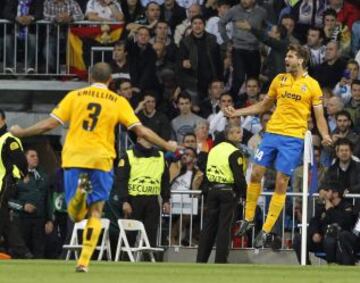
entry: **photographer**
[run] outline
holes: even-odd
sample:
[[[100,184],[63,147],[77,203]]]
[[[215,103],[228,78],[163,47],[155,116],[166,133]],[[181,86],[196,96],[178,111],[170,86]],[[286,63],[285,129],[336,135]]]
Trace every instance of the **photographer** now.
[[[353,209],[352,205],[343,199],[343,187],[337,182],[329,182],[325,188],[324,188],[320,198],[321,202],[315,207],[315,216],[310,221],[308,232],[307,250],[306,261],[308,265],[310,265],[309,252],[326,252],[326,261],[329,263],[337,262],[337,257],[336,253],[338,236],[341,231],[350,231],[353,224]],[[299,264],[301,261],[301,235],[297,234],[294,239],[293,247],[296,253]]]

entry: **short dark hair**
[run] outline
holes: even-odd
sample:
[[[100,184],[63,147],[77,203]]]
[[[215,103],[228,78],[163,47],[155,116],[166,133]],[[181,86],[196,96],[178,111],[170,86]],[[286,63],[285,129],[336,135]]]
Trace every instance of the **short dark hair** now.
[[[299,44],[295,43],[291,43],[288,47],[288,51],[294,51],[299,58],[303,59],[303,65],[302,63],[303,68],[306,68],[307,64],[308,66],[309,58],[309,51],[304,47]]]
[[[180,98],[187,100],[189,100],[191,102],[192,100],[191,95],[184,91],[182,92],[177,96],[176,103],[179,103]]]
[[[277,32],[279,33],[280,37],[280,39],[285,39],[287,36],[288,32],[285,26],[281,24],[280,24],[278,25],[277,26]]]
[[[247,84],[247,82],[252,80],[257,82],[257,83],[260,88],[261,84],[260,86],[260,81],[258,77],[251,76],[247,78],[245,83]]]
[[[195,149],[191,147],[185,147],[184,151],[187,150],[191,150],[195,156],[196,157],[197,157],[197,153]]]
[[[353,143],[347,138],[339,138],[336,143],[335,146],[336,144],[336,148],[337,148],[342,145],[347,145],[349,146],[351,151],[353,151]]]
[[[231,6],[230,2],[227,0],[219,0],[217,1],[216,2],[216,6],[218,7],[222,7],[220,6],[226,5]]]
[[[187,136],[193,136],[195,139],[196,141],[196,136],[194,132],[188,132],[184,134],[183,139],[183,143],[185,139]]]
[[[203,16],[199,15],[196,15],[192,17],[191,20],[191,24],[196,20],[198,19],[202,21],[205,26],[205,20]]]
[[[290,19],[294,21],[295,24],[296,20],[294,16],[290,14],[284,14],[281,19],[280,22],[280,24],[282,20],[285,19]]]
[[[337,18],[337,13],[334,9],[330,8],[326,9],[323,13],[323,21],[324,21],[326,16],[330,16],[329,15],[334,17]]]
[[[114,45],[114,49],[115,47],[119,47],[123,46],[125,49],[126,45],[126,41],[124,40],[119,40],[115,42]]]
[[[109,64],[104,62],[98,62],[100,63],[96,63],[91,69],[91,78],[96,82],[106,83],[107,82],[110,80],[112,74],[112,70]]]
[[[319,34],[319,38],[325,39],[323,38],[325,38],[325,34],[323,30],[323,29],[320,28],[315,26],[310,26],[309,30],[308,28],[308,33],[311,29],[313,31],[317,31]]]
[[[351,84],[351,88],[353,85],[360,85],[360,80],[356,79],[357,80],[353,80]]]
[[[6,119],[6,116],[4,110],[0,109],[0,118],[5,119]]]
[[[225,93],[220,94],[219,100],[222,100],[220,99],[224,96],[230,96],[232,99],[233,101],[233,99],[232,95],[228,92],[223,92]]]
[[[340,111],[335,114],[335,118],[338,119],[339,116],[343,116],[347,117],[351,122],[351,116],[349,112],[345,110],[342,110]]]
[[[145,98],[147,96],[153,97],[155,100],[155,104],[157,101],[158,97],[156,93],[154,91],[150,90],[146,90],[144,91],[143,92],[143,97]]]
[[[148,10],[150,5],[153,4],[154,4],[160,7],[160,6],[157,2],[153,1],[151,1],[145,6],[145,10]]]

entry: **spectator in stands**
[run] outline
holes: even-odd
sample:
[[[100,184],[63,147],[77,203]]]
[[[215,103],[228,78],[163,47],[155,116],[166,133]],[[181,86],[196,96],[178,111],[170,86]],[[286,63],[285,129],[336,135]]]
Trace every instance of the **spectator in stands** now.
[[[127,58],[126,43],[125,41],[119,41],[114,44],[113,55],[113,61],[111,62],[112,74],[113,83],[115,83],[116,85],[117,80],[126,79],[130,80],[130,73],[129,66]]]
[[[360,9],[359,5],[353,4],[349,2],[351,1],[337,0],[329,0],[329,4],[331,8],[335,10],[337,14],[337,21],[347,25],[348,29],[351,30],[354,22],[360,19]]]
[[[249,106],[257,102],[260,91],[260,82],[257,78],[253,77],[248,77],[245,83],[245,93],[240,94],[240,95],[235,98],[235,105],[238,109],[238,107]]]
[[[156,76],[156,66],[155,66],[157,57],[156,53],[149,42],[150,38],[150,30],[143,26],[138,29],[134,42],[131,38],[127,41],[126,50],[128,54],[129,63],[131,80],[133,85],[134,86],[142,90],[152,90],[157,88],[158,84]]]
[[[179,6],[178,3],[174,0],[165,0],[163,4],[161,6],[161,17],[164,21],[168,23],[169,26],[172,33],[172,35],[175,31],[176,26],[180,24],[182,21],[186,19],[186,12],[185,8]]]
[[[120,95],[126,98],[130,103],[133,108],[136,108],[139,102],[138,99],[138,95],[140,91],[139,89],[132,87],[131,81],[127,79],[121,79],[123,80],[119,80],[116,85],[116,92]]]
[[[352,27],[351,44],[351,50],[353,55],[355,55],[360,54],[360,53],[358,53],[360,49],[360,20],[359,20],[355,22],[354,23]],[[359,62],[358,59],[357,61]]]
[[[145,10],[145,17],[143,18],[139,18],[137,21],[133,22],[127,24],[126,29],[129,33],[129,37],[133,37],[135,33],[137,33],[140,27],[145,27],[152,33],[155,26],[160,19],[160,6],[157,2],[151,1],[146,5]]]
[[[174,41],[177,46],[181,45],[180,44],[180,41],[184,38],[187,28],[191,27],[191,20],[194,16],[201,15],[201,9],[200,5],[196,4],[192,4],[191,6],[186,9],[186,19],[184,19],[181,23],[176,26],[174,36]]]
[[[310,266],[311,262],[309,256],[309,252],[326,252],[326,261],[329,263],[335,263],[337,260],[336,256],[338,232],[340,229],[343,230],[350,231],[353,224],[353,206],[343,198],[343,189],[340,183],[335,181],[335,179],[331,179],[329,183],[324,187],[322,199],[323,199],[323,203],[317,204],[315,211],[315,216],[311,218],[308,230],[307,248],[306,257],[306,264]],[[299,264],[301,261],[301,234],[296,234],[293,241],[293,245]]]
[[[154,93],[146,91],[144,95],[144,99],[138,105],[135,111],[143,125],[151,129],[161,137],[165,140],[169,140],[171,133],[171,128],[170,124],[166,115],[156,110],[156,96]]]
[[[208,117],[212,114],[216,114],[219,110],[219,103],[220,95],[225,92],[224,91],[224,85],[223,81],[216,79],[215,79],[209,84],[208,93],[208,97],[202,100],[202,101],[199,106],[200,108],[200,113],[203,118],[207,118]]]
[[[266,66],[265,75],[270,82],[280,73],[285,72],[285,61],[284,59],[286,55],[289,42],[287,35],[287,31],[285,27],[281,25],[273,25],[269,32],[254,27],[246,20],[237,22],[237,28],[242,30],[251,32],[258,40],[266,45],[270,48],[269,52],[267,55],[265,64]]]
[[[353,130],[358,134],[360,134],[360,81],[358,80],[354,80],[351,85],[351,98],[349,102],[345,105],[345,110],[350,113],[351,118],[353,125]]]
[[[229,93],[224,93],[220,95],[219,103],[219,107],[220,109],[216,114],[212,114],[208,117],[209,125],[210,125],[209,129],[209,133],[214,137],[215,137],[216,133],[224,131],[225,127],[227,123],[227,119],[224,114],[225,107],[226,108],[234,105],[232,97]]]
[[[179,72],[178,74],[179,84],[181,88],[193,94],[194,104],[197,105],[206,97],[209,84],[213,79],[221,79],[223,74],[223,64],[221,59],[219,46],[216,42],[215,36],[206,32],[204,19],[200,16],[194,16],[191,20],[192,33],[181,40],[179,52]]]
[[[150,43],[153,44],[159,42],[163,43],[164,44],[166,49],[167,59],[175,63],[177,54],[177,48],[175,44],[174,44],[169,32],[170,32],[168,23],[167,23],[163,21],[158,21],[155,27],[154,32],[154,36],[150,39]]]
[[[327,120],[330,132],[332,132],[335,130],[336,126],[336,113],[343,110],[344,109],[344,105],[342,101],[339,97],[334,96],[329,99],[328,100],[326,108],[327,118]]]
[[[333,89],[338,81],[341,79],[343,72],[346,67],[346,61],[340,57],[339,48],[339,43],[335,41],[331,41],[326,45],[325,58],[325,62],[319,65],[314,68],[312,74],[315,79],[317,79],[321,87],[329,87]]]
[[[156,72],[157,78],[160,83],[162,83],[163,79],[167,75],[171,74],[175,76],[175,63],[172,61],[170,61],[167,51],[166,46],[163,42],[159,41],[152,44],[153,48],[155,51],[157,55],[156,66]]]
[[[287,30],[288,40],[289,38],[290,43],[295,43],[299,44],[299,41],[293,34],[296,22],[294,18],[291,14],[285,14],[281,19],[280,24],[284,26]]]
[[[208,121],[204,120],[199,120],[201,121],[198,121],[194,130],[195,136],[196,134],[197,148],[197,152],[203,152],[208,153],[211,149],[213,146],[213,141],[211,137],[209,135],[209,125]]]
[[[90,21],[122,21],[124,18],[121,7],[118,1],[114,0],[89,0],[87,4],[85,15],[86,19]]]
[[[357,256],[360,251],[360,214],[358,214],[357,220],[355,225],[352,231],[341,231],[339,237],[338,243],[339,249],[339,259],[340,257],[339,263],[343,265],[355,265],[358,256]]]
[[[319,187],[319,193],[321,198],[324,193],[323,190],[328,187],[329,182],[335,181],[339,183],[345,193],[357,194],[360,193],[360,166],[359,159],[353,157],[353,145],[349,139],[345,138],[340,138],[337,142],[335,147],[336,157],[333,163],[329,168],[326,173],[323,182]]]
[[[345,138],[349,140],[353,145],[354,146],[354,150],[353,152],[357,154],[359,153],[359,136],[351,130],[351,119],[350,115],[347,111],[343,110],[341,111],[340,111],[335,114],[336,123],[336,127],[333,132],[332,130],[331,136],[334,143],[335,143],[340,139]],[[331,147],[324,147],[324,153],[328,155],[329,161],[330,162],[336,157],[335,148]]]
[[[221,36],[219,30],[219,26],[218,24],[220,20],[220,18],[224,17],[227,12],[228,12],[230,8],[230,3],[226,0],[220,0],[216,2],[217,15],[210,18],[208,20],[206,24],[206,31],[216,36],[217,42],[220,46],[221,45],[225,42],[224,41]],[[232,30],[232,25],[234,25],[230,21],[226,26],[227,35],[231,40]]]
[[[256,29],[261,29],[266,19],[266,11],[261,7],[256,4],[256,0],[241,0],[239,4],[232,7],[229,11],[219,22],[219,29],[221,36],[225,43],[228,43],[230,39],[227,35],[226,26],[228,22],[233,22],[233,28],[232,40],[233,44],[233,52],[232,63],[234,68],[233,73],[232,92],[233,98],[237,95],[246,77],[258,77],[260,72],[261,60],[259,50],[259,42],[255,36],[251,32],[243,30],[238,27],[237,23],[240,23],[242,19],[247,19],[252,27]]]
[[[309,65],[310,63],[310,68],[313,68],[323,63],[325,59],[325,55],[326,49],[325,45],[323,44],[324,38],[324,34],[323,30],[317,27],[310,27],[307,33],[307,39],[306,46],[308,49],[310,53],[310,58]]]
[[[41,0],[15,0],[11,1],[7,1],[3,11],[4,18],[16,24],[17,25],[16,30],[13,25],[7,25],[6,46],[6,53],[5,72],[14,73],[16,68],[15,56],[14,52],[18,51],[18,47],[14,49],[14,40],[18,46],[23,43],[24,50],[23,54],[28,53],[22,57],[21,55],[21,61],[24,65],[23,73],[34,73],[36,49],[36,37],[35,33],[36,31],[34,22],[42,18],[43,10],[43,4]]]
[[[186,147],[178,162],[172,162],[169,168],[170,176],[171,194],[172,202],[179,204],[179,197],[183,196],[178,194],[174,191],[180,190],[184,191],[189,190],[199,190],[200,187],[203,181],[204,175],[202,171],[198,169],[197,162],[197,154],[195,149],[191,147]],[[171,236],[171,244],[182,244],[183,240],[179,238],[180,234],[180,221],[182,221],[181,226],[183,230],[187,229],[190,224],[190,215],[182,215],[182,217],[173,217],[174,222],[172,227]],[[187,233],[187,231],[184,231],[183,235]],[[196,198],[196,194],[194,197]]]
[[[354,60],[352,59],[348,61],[347,66],[343,73],[343,75],[341,79],[337,84],[334,89],[333,92],[336,96],[340,97],[345,105],[348,104],[351,98],[351,86],[352,82],[358,78],[359,74],[359,64]]]
[[[188,133],[193,132],[198,121],[203,119],[201,117],[196,115],[191,112],[192,103],[191,96],[186,93],[182,93],[178,95],[176,102],[177,102],[177,106],[180,112],[178,116],[171,121],[172,130],[174,139],[178,141],[179,143],[182,142],[184,135]]]
[[[125,1],[121,1],[121,7],[124,15],[124,19],[126,23],[130,23],[138,21],[140,18],[144,17],[143,12],[143,8],[139,0],[123,0]]]
[[[325,36],[325,44],[332,40],[337,41],[338,41],[340,45],[340,49],[343,54],[346,54],[350,52],[351,35],[350,31],[347,26],[342,24],[341,22],[337,21],[337,14],[335,10],[331,8],[330,8],[325,11],[324,12],[323,16],[324,22],[324,26],[323,28]]]
[[[22,234],[27,246],[35,257],[39,259],[44,257],[45,239],[45,234],[49,234],[53,231],[52,212],[49,203],[50,199],[48,177],[39,167],[39,159],[37,151],[33,149],[28,149],[25,153],[28,164],[29,175],[23,181],[17,184],[17,193],[11,201],[11,202],[19,204],[22,208],[15,212],[20,220],[20,227]]]
[[[309,27],[312,26],[321,27],[323,22],[323,13],[326,9],[328,5],[325,0],[300,0],[292,7],[291,12],[294,17],[296,22],[295,31],[295,36],[302,42],[306,42],[306,33]]]
[[[185,134],[183,138],[182,146],[186,147],[190,147],[196,150],[197,150],[197,144],[196,135],[192,132]]]
[[[74,0],[46,0],[44,3],[44,20],[50,21],[56,24],[63,25],[66,27],[66,30],[60,28],[60,33],[59,38],[60,44],[59,51],[66,50],[67,30],[66,24],[70,23],[70,22],[83,20],[84,16],[82,11],[78,3]],[[48,66],[46,66],[50,71],[50,73],[59,71],[57,68],[57,56],[61,56],[57,52],[57,35],[54,29],[51,29],[49,40],[49,45],[43,49],[44,58],[48,58]],[[60,57],[61,59],[65,58]]]

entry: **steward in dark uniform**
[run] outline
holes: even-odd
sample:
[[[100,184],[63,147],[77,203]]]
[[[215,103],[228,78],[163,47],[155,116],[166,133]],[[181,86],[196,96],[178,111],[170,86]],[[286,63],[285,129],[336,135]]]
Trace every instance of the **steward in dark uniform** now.
[[[168,214],[170,209],[169,202],[170,195],[169,186],[169,172],[165,162],[164,154],[159,150],[154,148],[144,139],[139,138],[133,149],[127,151],[124,157],[120,159],[117,170],[117,177],[116,188],[119,192],[120,198],[123,203],[123,212],[126,218],[142,221],[145,227],[149,240],[151,246],[156,246],[157,234],[160,216],[159,194],[161,195],[163,203],[163,211]]]
[[[197,262],[207,262],[216,238],[216,250],[215,263],[226,263],[229,251],[231,234],[231,228],[233,220],[235,206],[240,196],[245,194],[246,188],[246,183],[244,173],[244,157],[242,151],[235,146],[241,142],[242,135],[242,131],[241,127],[234,125],[228,125],[225,129],[225,134],[226,140],[213,148],[209,153],[206,170],[206,176],[209,183],[209,188],[206,205],[207,209],[207,217],[205,221],[203,230],[201,231],[200,240],[197,257]]]
[[[329,183],[323,188],[326,192],[324,199],[324,203],[318,204],[315,208],[315,216],[310,219],[308,230],[307,248],[306,257],[306,264],[311,264],[309,256],[309,252],[324,252],[326,255],[325,259],[329,263],[333,263],[338,261],[337,252],[338,241],[341,231],[350,231],[353,226],[354,222],[353,206],[350,202],[343,198],[343,189],[340,183],[334,181]],[[297,256],[298,262],[301,263],[301,234],[296,234],[292,243]]]
[[[12,251],[14,256],[24,257],[27,252],[20,233],[15,225],[11,225],[8,203],[9,197],[14,193],[15,181],[25,176],[28,172],[27,163],[22,147],[21,141],[17,138],[7,132],[7,127],[5,121],[5,114],[0,108],[0,245],[2,237],[10,248],[17,249]]]

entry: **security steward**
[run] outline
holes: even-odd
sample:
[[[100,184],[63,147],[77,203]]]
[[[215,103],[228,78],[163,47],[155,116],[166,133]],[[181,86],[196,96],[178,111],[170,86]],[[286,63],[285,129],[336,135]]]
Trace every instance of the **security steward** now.
[[[163,212],[170,213],[169,197],[170,199],[169,182],[169,173],[163,153],[157,149],[153,148],[151,144],[142,138],[138,138],[136,143],[133,149],[126,151],[125,156],[120,159],[117,170],[117,175],[116,188],[119,192],[120,199],[123,203],[122,208],[125,218],[133,219],[142,221],[145,227],[149,240],[151,246],[156,246],[157,233],[160,214],[159,195],[161,195]],[[130,236],[129,242],[134,242],[134,238]]]
[[[1,244],[1,239],[4,239],[6,244],[7,248],[11,248],[15,247],[25,251],[16,251],[18,257],[23,257],[27,253],[26,248],[22,239],[20,236],[21,235],[17,229],[16,225],[11,225],[10,212],[8,205],[8,200],[14,192],[15,184],[16,180],[24,177],[28,173],[27,163],[20,140],[7,132],[6,117],[4,111],[0,109],[0,246]]]
[[[242,130],[240,126],[236,125],[227,125],[224,132],[226,140],[213,148],[209,154],[206,169],[206,177],[209,183],[209,189],[207,197],[207,218],[200,236],[200,240],[197,257],[197,262],[207,262],[216,238],[216,250],[215,263],[227,263],[231,234],[231,227],[234,215],[234,209],[239,198],[245,194],[246,188],[246,182],[244,174],[244,157],[242,151],[237,148],[242,138]]]

